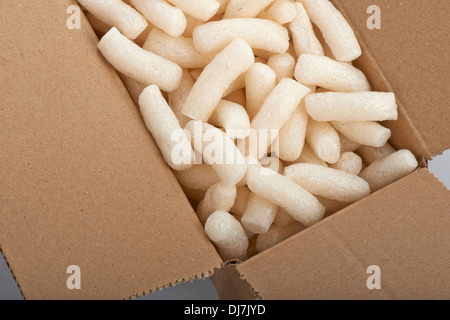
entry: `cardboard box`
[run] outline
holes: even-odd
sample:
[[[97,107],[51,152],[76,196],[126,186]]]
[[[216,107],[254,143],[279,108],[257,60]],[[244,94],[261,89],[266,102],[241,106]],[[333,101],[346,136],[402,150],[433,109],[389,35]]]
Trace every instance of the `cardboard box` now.
[[[5,0],[0,3],[1,38],[0,67],[0,247],[26,299],[120,299],[138,296],[183,281],[210,276],[216,268],[214,279],[221,298],[250,298],[251,290],[266,299],[299,299],[332,298],[379,299],[450,298],[450,193],[426,168],[427,160],[450,147],[447,74],[441,72],[449,65],[448,18],[447,2],[443,0],[401,2],[389,0],[343,0],[334,2],[356,30],[365,54],[355,64],[367,74],[375,90],[395,92],[398,98],[400,121],[385,123],[393,130],[392,145],[413,151],[423,167],[412,174],[246,262],[221,269],[223,262],[208,239],[175,178],[163,161],[137,110],[119,77],[96,49],[97,38],[84,17],[81,30],[70,30],[66,27],[67,7],[76,3],[72,0],[46,1]],[[382,30],[368,30],[366,9],[374,3],[381,8]],[[382,290],[369,290],[366,285],[369,265],[377,265],[381,268]],[[81,271],[81,290],[68,290],[67,285],[67,267],[78,265]]]

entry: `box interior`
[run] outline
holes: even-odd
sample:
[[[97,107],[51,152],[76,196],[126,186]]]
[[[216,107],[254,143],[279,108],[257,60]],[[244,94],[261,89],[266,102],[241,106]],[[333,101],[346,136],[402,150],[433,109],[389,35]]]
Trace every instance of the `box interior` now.
[[[67,30],[66,25],[66,8],[76,2],[68,0],[50,4],[20,1],[0,3],[0,16],[5,22],[5,44],[0,51],[0,62],[7,69],[0,75],[2,96],[6,97],[0,112],[1,136],[0,171],[4,177],[0,211],[0,246],[25,296],[30,299],[67,298],[127,298],[186,280],[210,275],[214,268],[220,268],[222,261],[207,238],[190,205],[173,175],[164,163],[139,114],[118,76],[97,51],[95,35],[85,19],[81,30]],[[236,278],[244,277],[262,298],[281,298],[319,297],[327,293],[340,297],[359,297],[394,298],[410,288],[412,298],[418,288],[430,286],[400,275],[411,269],[418,271],[409,275],[429,274],[428,279],[447,279],[444,252],[449,252],[448,231],[450,210],[448,192],[426,169],[422,169],[259,255],[237,266]],[[355,64],[367,75],[375,90],[396,92],[401,113],[399,121],[386,123],[393,131],[392,144],[397,148],[411,149],[426,168],[426,160],[450,147],[450,136],[447,128],[450,115],[445,101],[449,90],[441,65],[448,65],[447,19],[441,19],[446,12],[446,2],[437,0],[424,11],[424,3],[416,0],[403,4],[385,0],[376,1],[382,10],[382,30],[367,30],[365,9],[374,1],[366,0],[344,0],[335,3],[354,27],[365,53]],[[388,280],[389,289],[379,293],[367,293],[363,269],[366,263],[386,265],[397,277]],[[66,287],[66,267],[79,264],[83,273],[84,290],[70,292]],[[217,290],[230,293],[227,276],[221,278]],[[429,294],[448,293],[441,285]],[[248,288],[235,296],[248,297]],[[339,286],[338,276],[346,285]]]

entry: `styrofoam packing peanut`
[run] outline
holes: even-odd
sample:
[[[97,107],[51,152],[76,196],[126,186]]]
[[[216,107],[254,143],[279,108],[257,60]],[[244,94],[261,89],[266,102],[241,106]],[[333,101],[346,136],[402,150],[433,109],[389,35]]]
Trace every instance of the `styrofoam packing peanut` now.
[[[98,48],[103,55],[115,69],[127,76],[137,81],[146,85],[156,84],[161,89],[168,92],[175,90],[181,82],[182,70],[178,65],[155,54],[143,49],[121,34],[116,28],[113,28],[105,34],[98,44]]]
[[[258,235],[256,242],[256,247],[258,252],[260,253],[280,243],[298,233],[305,229],[305,227],[299,223],[295,223],[285,227],[281,227],[277,225],[272,225],[268,232],[264,234]]]
[[[241,39],[237,39],[233,41],[214,58],[205,68],[196,82],[193,87],[183,108],[183,113],[190,118],[204,122],[208,121],[223,96],[224,92],[228,89],[232,82],[238,78],[243,72],[247,71],[254,62],[254,58],[253,53],[249,45]]]
[[[324,56],[309,54],[304,54],[299,57],[295,70],[295,79],[304,84],[314,85],[338,92],[359,92],[370,91],[371,87],[365,75],[358,69],[346,63],[336,61]]]
[[[319,165],[321,166],[328,167],[328,164],[317,156],[307,142],[305,142],[304,145],[302,152],[299,158],[294,161],[290,162],[286,162],[285,165],[288,166],[293,164],[302,163],[309,163]]]
[[[295,60],[296,61],[298,57],[295,51],[295,49],[292,41],[289,42],[289,47],[287,51],[285,52],[291,55]]]
[[[293,218],[306,226],[310,226],[321,220],[325,211],[324,208],[315,197],[290,179],[269,169],[263,168],[257,165],[250,165],[248,169],[247,178],[248,187],[251,191],[268,200],[274,204],[286,210]]]
[[[188,70],[184,69],[183,71],[182,78],[180,84],[177,89],[173,91],[168,94],[168,102],[172,109],[179,122],[181,127],[184,128],[191,119],[186,116],[182,113],[182,109],[193,86],[194,82],[192,79]]]
[[[294,112],[291,117],[281,129],[279,135],[274,142],[279,144],[272,149],[279,150],[279,156],[281,160],[288,161],[294,161],[298,159],[302,153],[306,137],[307,126],[309,118],[309,116],[307,112],[303,100]]]
[[[147,20],[137,11],[127,4],[120,0],[80,0],[79,3],[97,18],[112,27],[116,27],[120,32],[128,38],[134,40],[147,28],[148,24]]]
[[[342,61],[352,61],[361,56],[362,51],[357,39],[350,25],[343,16],[334,6],[329,0],[300,0],[307,12],[311,20],[320,30],[326,42],[329,46],[337,60]]]
[[[242,89],[240,89],[224,97],[223,100],[227,100],[228,101],[233,102],[242,106],[245,108],[246,106],[246,102],[245,91]]]
[[[209,124],[195,121],[190,121],[185,128],[191,135],[191,141],[196,151],[202,154],[205,162],[210,164],[219,177],[222,183],[228,186],[234,186],[243,178],[247,171],[247,166],[244,158],[232,140],[221,130]],[[216,158],[217,153],[223,156],[223,158],[217,159]],[[200,133],[202,139],[198,142],[199,136]],[[199,128],[201,132],[196,132]],[[229,159],[234,160],[230,163]]]
[[[178,181],[182,186],[192,190],[197,190],[206,191],[213,185],[219,182],[220,180],[216,173],[210,165],[204,164],[196,164],[189,169],[182,171],[173,171]]]
[[[177,119],[172,110],[162,95],[159,89],[156,85],[151,85],[142,92],[139,99],[140,110],[146,125],[152,135],[162,154],[165,160],[172,169],[177,170],[185,170],[193,166],[193,151],[190,142],[184,133],[177,139],[173,139],[174,132],[183,132]],[[173,154],[179,147],[183,153],[179,164],[174,159]]]
[[[264,64],[260,63],[254,63],[247,72],[245,81],[246,87],[246,108],[249,115],[250,120],[253,120],[263,104],[265,100],[276,86],[276,73],[268,66]]]
[[[174,37],[156,28],[154,28],[149,34],[143,46],[143,49],[150,51],[158,55],[179,65],[180,67],[192,69],[197,68],[203,68],[210,63],[216,54],[216,52],[202,54],[195,49],[192,38],[187,38],[182,36]]]
[[[285,53],[289,46],[289,39],[287,30],[283,27],[273,21],[260,19],[248,18],[238,18],[234,19],[227,19],[219,21],[206,23],[195,28],[193,32],[194,46],[201,52],[211,52],[223,49],[233,40],[239,38],[245,41],[254,49],[263,49],[275,53]]]
[[[251,193],[247,204],[245,212],[241,220],[242,225],[247,229],[256,234],[266,233],[269,229],[273,222],[277,214],[278,210],[278,206],[277,206],[268,200],[254,193]]]
[[[266,50],[261,49],[257,49],[253,48],[253,51],[256,58],[258,58],[263,59],[267,61],[272,55],[277,54]]]
[[[235,215],[242,216],[244,215],[245,211],[251,191],[249,190],[247,186],[240,186],[242,187],[237,187],[237,193],[234,205],[233,206],[230,211],[231,213]]]
[[[357,150],[357,149],[361,147],[361,144],[353,141],[349,139],[345,136],[342,134],[338,132],[341,143],[341,151],[342,153],[347,152],[353,152]]]
[[[243,72],[243,73],[239,75],[239,77],[234,80],[223,94],[223,97],[225,97],[229,95],[238,90],[245,88],[245,83],[246,73],[248,72]]]
[[[197,215],[202,224],[205,224],[208,218],[213,212],[218,211],[224,211],[229,212],[233,206],[236,199],[237,189],[236,191],[236,186],[227,186],[219,182],[210,187],[207,191],[203,200],[199,204],[197,208]]]
[[[342,93],[332,92],[326,93],[317,93],[308,95],[305,100],[307,110],[313,120],[320,121],[338,121],[342,122],[361,121],[374,121],[397,120],[398,116],[397,104],[394,93],[374,92]]]
[[[325,213],[325,217],[328,217],[340,211],[350,205],[349,203],[345,203],[330,199],[325,198],[318,196],[317,197],[317,198],[321,204],[325,207],[326,211]]]
[[[284,78],[293,78],[296,64],[295,59],[288,53],[284,53],[282,54],[278,54],[271,56],[267,62],[267,65],[275,72],[276,76],[276,82],[278,83]]]
[[[258,16],[259,18],[272,20],[276,22],[281,25],[287,24],[293,21],[297,18],[297,8],[295,4],[289,0],[276,0],[272,4],[262,11]]]
[[[418,163],[414,155],[410,150],[400,150],[386,157],[386,158],[375,161],[361,172],[360,177],[367,181],[369,183],[371,191],[375,192],[413,172],[418,167]]]
[[[167,0],[168,2],[181,9],[185,13],[203,21],[207,21],[213,17],[218,11],[220,7],[220,3],[214,0]]]
[[[298,106],[300,102],[311,90],[292,79],[287,79],[285,78],[280,81],[265,100],[262,106],[257,114],[251,122],[251,127],[257,131],[268,130],[267,141],[262,141],[257,137],[258,142],[254,145],[249,146],[249,138],[240,141],[245,148],[249,147],[250,155],[256,156],[260,159],[266,154],[268,149],[276,137],[270,134],[271,130],[280,130],[289,119]],[[244,148],[238,144],[241,150]],[[257,146],[258,150],[251,150],[256,148]]]
[[[276,217],[274,221],[274,224],[281,227],[286,227],[290,225],[295,222],[291,215],[288,214],[284,209],[280,208],[278,208],[278,211]]]
[[[341,122],[333,121],[332,124],[335,129],[351,140],[364,145],[375,147],[381,147],[385,145],[391,136],[391,130],[382,126],[382,125],[376,122],[369,121],[355,122]]]
[[[297,58],[303,54],[307,54],[324,55],[324,50],[320,42],[316,36],[311,22],[309,17],[306,11],[303,6],[300,2],[295,2],[297,9],[298,14],[296,19],[292,21],[289,25],[289,29],[292,34],[292,39]]]
[[[248,239],[243,227],[232,215],[227,212],[221,211],[217,211],[210,215],[205,225],[205,231],[210,240],[214,242],[218,249],[222,259],[227,260],[238,259],[243,260],[247,259]]]
[[[366,146],[363,146],[358,149],[358,151],[369,165],[378,160],[379,160],[383,159],[392,154],[396,151],[389,143],[386,143],[385,145],[379,148]]]
[[[177,37],[183,34],[187,25],[187,20],[182,10],[171,5],[166,0],[130,0],[130,2],[151,24],[172,36]]]
[[[358,176],[334,169],[311,164],[296,164],[285,168],[284,173],[285,176],[290,178],[303,188],[314,195],[320,196],[325,198],[348,203],[355,202],[369,195],[370,193],[370,189],[368,183]]]
[[[358,175],[361,173],[363,164],[361,157],[356,154],[352,152],[343,152],[339,160],[336,164],[330,164],[329,167],[349,173],[349,174]]]
[[[340,142],[339,135],[329,122],[319,122],[309,119],[307,127],[306,140],[311,148],[318,157],[322,160],[328,163],[335,163],[339,160],[341,152],[340,147]]]
[[[224,15],[224,19],[239,18],[253,18],[257,16],[260,12],[275,0],[257,0],[259,1],[251,0],[229,0],[229,2]]]
[[[247,113],[244,107],[236,103],[225,100],[221,100],[210,119],[210,123],[216,127],[220,127],[226,129],[227,135],[232,139],[242,139],[246,137],[250,134],[250,121]]]

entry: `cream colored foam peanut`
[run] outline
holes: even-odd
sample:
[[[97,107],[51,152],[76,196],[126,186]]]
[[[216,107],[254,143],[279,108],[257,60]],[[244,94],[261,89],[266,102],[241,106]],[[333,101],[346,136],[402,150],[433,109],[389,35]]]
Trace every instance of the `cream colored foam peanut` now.
[[[130,39],[136,39],[148,26],[146,19],[133,8],[120,0],[80,0],[79,3],[97,18],[107,24],[107,25],[116,27],[123,35]]]
[[[187,14],[203,21],[207,21],[213,17],[217,12],[220,6],[218,2],[214,0],[166,0],[171,3],[177,7]]]
[[[301,154],[299,158],[294,161],[290,162],[287,162],[286,165],[290,165],[300,163],[309,163],[318,165],[326,167],[328,167],[327,163],[318,157],[309,145],[308,143],[304,143],[304,146]]]
[[[156,28],[154,28],[149,34],[143,46],[143,49],[150,51],[166,59],[176,63],[181,67],[190,69],[197,68],[203,68],[211,62],[216,53],[210,53],[202,54],[195,49],[192,38],[187,38],[182,36],[178,37],[174,37]]]
[[[145,16],[150,23],[160,29],[172,36],[177,37],[183,34],[186,28],[187,22],[186,18],[182,10],[171,5],[166,0],[130,0],[130,2],[141,14]]]
[[[339,137],[341,142],[341,151],[342,153],[347,152],[353,152],[362,146],[360,144],[356,142],[352,141],[345,136],[343,134],[339,133]]]
[[[220,179],[222,183],[228,186],[235,186],[243,178],[247,171],[247,166],[244,158],[232,140],[221,130],[209,124],[195,121],[190,121],[185,128],[191,135],[191,141],[194,145],[194,150],[203,155],[203,158],[206,163],[210,164]],[[217,159],[217,155],[222,155]]]
[[[295,59],[288,52],[283,54],[278,54],[271,56],[267,62],[267,65],[275,72],[276,76],[276,82],[278,83],[284,78],[293,78],[296,64]]]
[[[306,140],[316,155],[322,160],[329,163],[335,163],[339,160],[341,152],[340,147],[340,141],[339,136],[335,129],[327,122],[319,122],[309,119],[307,127]]]
[[[184,128],[191,119],[186,116],[182,113],[182,109],[193,86],[194,82],[189,74],[188,70],[184,69],[183,72],[181,82],[177,89],[173,91],[168,94],[168,101],[173,111],[179,122],[181,127]]]
[[[367,163],[371,164],[376,161],[379,160],[383,159],[392,154],[396,151],[389,143],[386,143],[385,145],[379,148],[371,147],[367,146],[363,146],[358,149],[358,151],[362,156]]]
[[[320,30],[326,42],[332,51],[337,60],[342,61],[352,61],[358,58],[363,53],[357,39],[352,29],[341,13],[336,9],[330,1],[326,0],[301,0],[312,21]]]
[[[281,160],[288,161],[294,161],[298,159],[302,153],[305,141],[308,121],[309,117],[303,102],[301,102],[290,118],[282,128],[276,141],[278,141],[278,149],[276,146],[273,150],[279,150],[279,156]]]
[[[239,18],[253,18],[257,16],[264,8],[271,4],[275,0],[230,0],[224,15],[224,19]]]
[[[274,204],[286,210],[293,218],[306,226],[310,226],[321,220],[325,211],[324,208],[315,197],[288,178],[269,169],[263,168],[257,165],[251,165],[248,170],[247,177],[248,188],[253,192],[270,201]]]
[[[418,167],[418,163],[414,155],[408,150],[400,150],[390,155],[383,159],[375,161],[369,166],[363,170],[360,176],[368,182],[373,193],[392,183],[406,176],[412,172]]]
[[[308,112],[313,119],[317,121],[338,121],[342,122],[359,121],[374,121],[397,120],[398,116],[397,105],[394,93],[374,92],[340,93],[331,92],[317,93],[308,95],[305,100],[306,107]]]
[[[288,79],[284,78],[280,82],[265,100],[260,110],[251,123],[251,127],[257,131],[267,130],[269,134],[267,134],[267,140],[264,145],[264,141],[260,141],[256,144],[259,148],[257,152],[257,155],[259,159],[265,155],[268,148],[276,137],[270,134],[270,130],[280,130],[289,119],[298,106],[301,101],[311,90],[292,79]],[[256,150],[251,150],[250,154],[254,155]],[[252,148],[256,146],[249,146]]]
[[[224,92],[228,89],[232,82],[238,78],[243,72],[247,71],[254,62],[254,58],[253,53],[249,45],[244,41],[240,39],[236,39],[217,55],[204,70],[194,85],[183,108],[183,113],[190,118],[201,121],[208,121],[223,96]]]
[[[246,137],[250,134],[250,121],[247,113],[244,107],[238,104],[225,100],[221,100],[210,119],[210,123],[217,127],[224,128],[228,136],[232,139],[242,139]]]
[[[274,204],[268,200],[252,192],[249,197],[245,212],[241,220],[242,225],[247,229],[256,234],[266,233],[269,229],[273,222],[276,216],[278,211],[278,207]]]
[[[185,170],[193,166],[193,152],[190,141],[189,141],[181,128],[177,119],[156,85],[152,85],[143,90],[139,98],[140,110],[146,125],[151,133],[163,156],[168,165],[175,170]],[[174,157],[174,155],[177,151],[182,152],[182,156]],[[180,132],[178,139],[173,139],[174,133]]]
[[[321,196],[325,198],[348,203],[357,201],[369,195],[370,193],[370,189],[368,183],[358,176],[354,175],[338,170],[310,164],[296,164],[285,168],[284,174],[306,190],[317,196]]]
[[[218,211],[224,211],[228,212],[233,207],[236,197],[237,190],[235,186],[226,186],[219,182],[210,187],[206,193],[205,197],[199,204],[197,208],[197,214],[202,224],[205,224],[208,218],[213,212]]]
[[[336,164],[331,164],[330,167],[334,169],[340,170],[354,175],[359,175],[362,170],[363,163],[361,157],[360,157],[356,154],[352,152],[343,152],[339,160]]]
[[[333,91],[342,92],[357,92],[370,91],[371,87],[365,75],[358,69],[347,63],[339,62],[323,56],[308,54],[304,54],[299,57],[295,71],[295,78],[303,84],[319,86]]]
[[[214,242],[219,250],[221,257],[225,260],[239,259],[244,261],[247,257],[248,239],[242,226],[232,215],[227,212],[222,211],[218,211],[211,214],[205,225],[205,231],[210,240]]]
[[[295,4],[289,0],[275,0],[275,2],[270,5],[267,9],[262,11],[258,17],[260,18],[272,20],[276,22],[281,25],[289,23],[293,21],[297,18],[297,8]]]
[[[333,121],[332,123],[333,127],[349,139],[358,143],[369,146],[376,147],[381,147],[385,145],[391,136],[391,130],[382,126],[379,123],[370,121],[354,122],[341,122]]]
[[[239,216],[243,216],[245,212],[245,211],[251,191],[245,186],[241,186],[237,188],[237,193],[234,205],[233,206],[230,211],[233,214]]]
[[[314,31],[309,17],[306,11],[301,3],[295,2],[297,8],[298,14],[296,19],[289,24],[289,28],[292,35],[292,39],[296,55],[299,57],[303,54],[307,54],[324,55],[324,51],[322,46],[320,42],[317,38]]]
[[[245,81],[246,87],[246,108],[248,112],[250,120],[253,120],[263,104],[265,100],[276,86],[276,75],[274,71],[268,66],[264,64],[260,63],[254,63],[247,73]]]
[[[213,52],[222,49],[235,39],[239,38],[246,41],[253,49],[263,49],[275,53],[285,53],[289,46],[289,39],[287,29],[270,20],[258,19],[238,18],[236,19],[227,19],[219,21],[211,22],[196,27],[193,33],[194,45],[201,52]]]
[[[295,223],[285,227],[281,227],[277,225],[272,226],[267,233],[258,236],[256,242],[256,247],[258,252],[260,253],[268,249],[298,233],[305,229],[305,227],[299,223]]]
[[[206,191],[213,185],[219,182],[219,178],[214,170],[210,165],[202,164],[196,164],[189,169],[182,171],[175,171],[174,173],[178,181],[182,186],[192,190],[197,190]]]
[[[180,83],[182,75],[182,69],[176,64],[150,52],[144,50],[120,33],[116,28],[112,28],[109,32],[105,34],[98,44],[98,48],[104,56],[111,64],[118,71],[131,78],[146,85],[156,84],[160,88],[165,91],[170,92],[176,89]]]

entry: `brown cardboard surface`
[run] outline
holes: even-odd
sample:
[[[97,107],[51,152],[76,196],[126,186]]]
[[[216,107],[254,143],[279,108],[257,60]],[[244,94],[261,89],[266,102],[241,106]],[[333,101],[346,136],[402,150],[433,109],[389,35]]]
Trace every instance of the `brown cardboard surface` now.
[[[260,296],[266,299],[450,299],[450,279],[448,253],[450,249],[450,192],[426,169],[420,169],[409,176],[376,193],[263,253],[258,255],[238,266],[238,270]],[[369,276],[366,272],[370,265],[378,265],[381,269],[381,290],[368,290],[366,283]]]
[[[401,109],[400,121],[388,124],[393,130],[393,144],[397,146],[408,147],[419,156],[424,156],[428,159],[432,156],[442,153],[446,149],[450,148],[450,136],[449,132],[450,114],[448,110],[448,99],[450,92],[448,81],[450,74],[450,42],[448,38],[448,31],[450,27],[450,13],[448,9],[448,0],[433,0],[425,2],[420,0],[397,1],[387,0],[339,0],[334,2],[351,24],[358,36],[365,54],[356,64],[366,73],[372,83],[387,80],[388,84],[383,86],[390,88],[396,93]],[[371,16],[365,12],[370,5],[378,5],[381,10],[381,30],[368,30],[367,25],[367,19]],[[369,56],[374,58],[375,64],[365,63]],[[418,146],[424,144],[427,150],[420,151]],[[381,71],[383,77],[376,76],[377,70]],[[376,85],[378,90],[382,90],[381,85]],[[412,126],[406,126],[407,121],[411,122]],[[417,130],[418,135],[413,131]]]
[[[0,246],[26,298],[33,299],[126,298],[144,293],[171,283],[205,275],[222,263],[213,246],[204,234],[202,227],[173,175],[162,159],[136,108],[117,74],[100,55],[96,48],[97,39],[84,17],[81,30],[68,30],[66,26],[66,8],[76,2],[67,0],[51,1],[3,0],[0,6]],[[71,265],[78,265],[81,269],[81,290],[67,290],[67,267]]]

